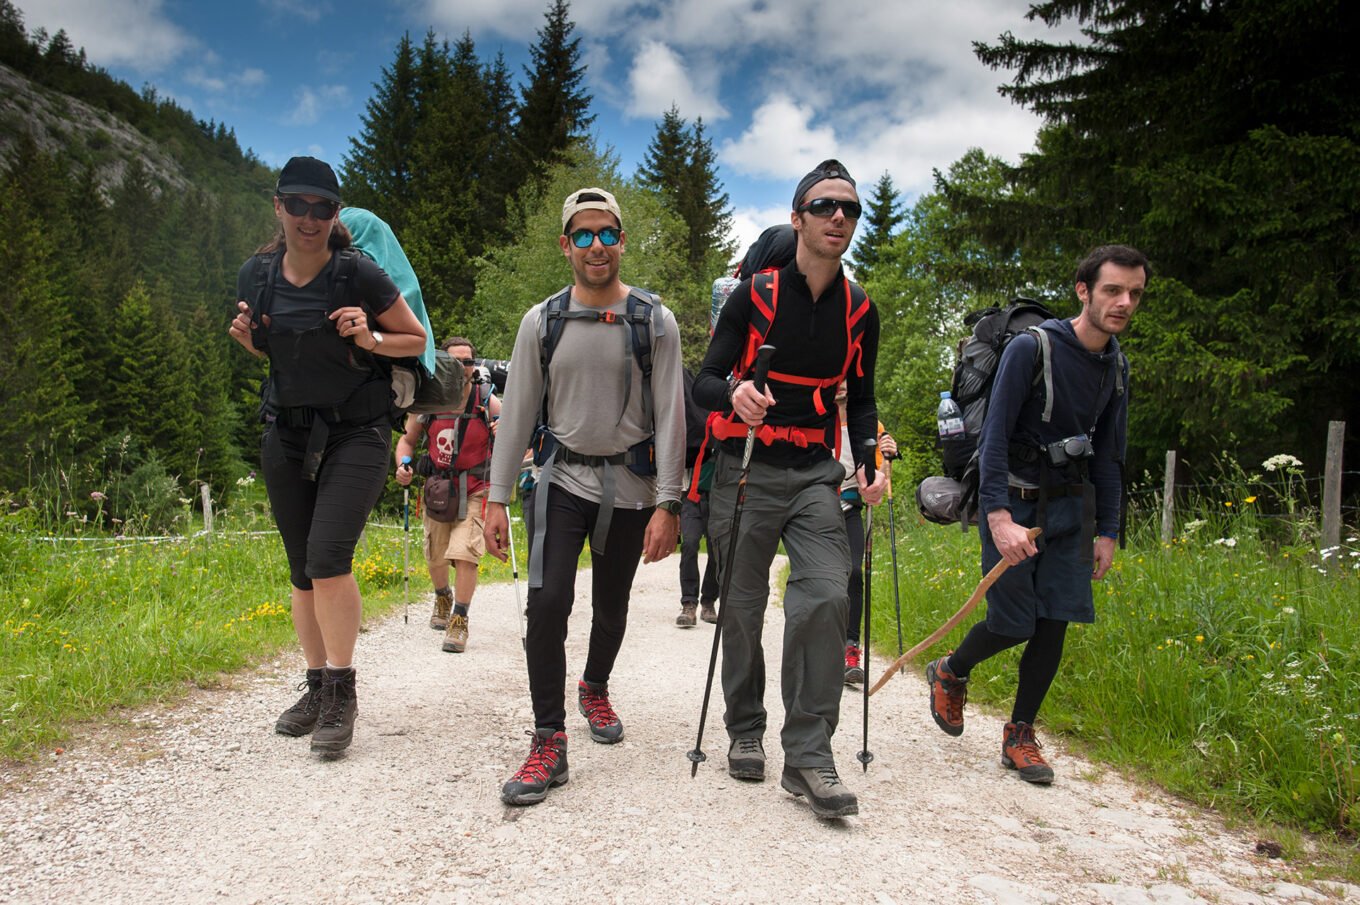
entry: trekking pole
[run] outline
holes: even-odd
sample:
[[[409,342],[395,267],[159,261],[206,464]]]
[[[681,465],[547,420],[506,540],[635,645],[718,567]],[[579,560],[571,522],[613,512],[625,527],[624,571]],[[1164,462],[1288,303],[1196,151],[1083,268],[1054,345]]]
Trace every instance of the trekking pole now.
[[[868,748],[869,708],[869,672],[871,656],[871,617],[873,538],[873,507],[866,505],[863,577],[864,655],[862,660],[864,673],[863,690],[863,749],[856,755],[866,773],[869,763],[875,758]],[[872,484],[875,478],[875,457],[878,443],[872,438],[864,442],[865,456],[864,466],[866,485]]]
[[[409,607],[410,603],[409,580],[409,537],[410,533],[409,516],[409,485],[403,487],[403,526],[404,532],[403,555],[403,574],[405,601],[404,624],[409,624]],[[403,456],[401,460],[401,466],[409,466],[411,462],[411,456]]]
[[[888,460],[885,466],[889,481],[886,496],[888,506],[890,529],[890,547],[893,569],[893,584],[898,647],[900,657],[903,651],[903,642],[901,616],[898,565],[896,546],[895,519],[895,506],[891,478],[891,462],[900,456],[896,455],[884,457]],[[905,664],[900,668],[905,672]]]
[[[691,777],[696,777],[698,765],[707,759],[701,747],[706,717],[709,705],[726,604],[729,593],[739,535],[740,525],[755,438],[755,427],[748,427],[742,459],[742,468],[736,491],[736,496],[731,523],[731,538],[727,555],[719,559],[721,580],[718,615],[713,638],[695,748],[686,754],[691,763]],[[754,388],[760,393],[764,393],[771,357],[776,349],[769,344],[758,347],[753,380]]]
[[[507,506],[507,530],[510,560],[512,571],[512,576],[522,647],[527,655],[527,642],[524,617],[524,610],[521,601],[518,579],[518,571],[513,539],[514,530],[513,523],[509,518],[509,511]]]

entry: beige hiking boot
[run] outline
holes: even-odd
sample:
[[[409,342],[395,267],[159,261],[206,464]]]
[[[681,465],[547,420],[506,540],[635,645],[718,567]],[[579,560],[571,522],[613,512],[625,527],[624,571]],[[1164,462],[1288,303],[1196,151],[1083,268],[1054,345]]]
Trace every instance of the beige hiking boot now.
[[[445,652],[451,652],[460,653],[465,651],[468,641],[468,616],[453,614],[449,618],[447,629],[441,648]]]
[[[429,622],[430,628],[441,631],[446,630],[453,604],[452,594],[443,595],[436,593],[433,612]]]

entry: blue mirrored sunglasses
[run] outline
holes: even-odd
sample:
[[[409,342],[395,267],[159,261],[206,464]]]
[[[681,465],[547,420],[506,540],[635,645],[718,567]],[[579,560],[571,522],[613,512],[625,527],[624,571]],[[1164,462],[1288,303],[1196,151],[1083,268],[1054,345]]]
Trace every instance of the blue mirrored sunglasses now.
[[[597,236],[602,246],[609,247],[617,245],[621,238],[621,230],[615,227],[604,227],[597,232],[582,228],[572,231],[569,236],[572,243],[576,248],[583,249],[589,248]]]

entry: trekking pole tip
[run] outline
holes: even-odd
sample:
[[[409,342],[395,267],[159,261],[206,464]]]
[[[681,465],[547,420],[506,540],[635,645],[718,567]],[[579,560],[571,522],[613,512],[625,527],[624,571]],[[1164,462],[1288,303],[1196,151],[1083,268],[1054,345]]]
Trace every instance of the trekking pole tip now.
[[[857,758],[862,765],[863,771],[867,773],[868,766],[874,759],[874,754],[866,750],[862,750],[856,754]]]

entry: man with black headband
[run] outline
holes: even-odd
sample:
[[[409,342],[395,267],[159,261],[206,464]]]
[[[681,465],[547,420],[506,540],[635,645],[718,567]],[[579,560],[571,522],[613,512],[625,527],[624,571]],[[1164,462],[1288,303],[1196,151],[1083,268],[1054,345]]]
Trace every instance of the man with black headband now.
[[[535,804],[568,779],[564,695],[567,624],[573,605],[577,565],[584,542],[590,541],[592,569],[590,648],[577,686],[578,706],[593,741],[608,745],[622,740],[625,727],[612,706],[608,681],[625,633],[631,586],[638,564],[663,559],[676,548],[685,439],[680,341],[674,316],[653,293],[623,284],[618,274],[626,240],[618,201],[604,189],[588,188],[571,193],[563,204],[559,244],[573,271],[574,284],[530,309],[522,319],[512,354],[515,378],[508,382],[493,458],[484,534],[488,551],[504,560],[510,544],[506,506],[520,474],[523,451],[532,444],[540,470],[533,496],[533,534],[529,543],[526,651],[535,724],[528,759],[502,788],[502,801],[514,805]]]
[[[878,314],[862,290],[846,278],[841,265],[862,211],[853,180],[839,161],[826,160],[800,180],[792,202],[791,222],[797,237],[795,259],[778,270],[755,274],[738,284],[721,313],[693,392],[698,404],[726,415],[713,425],[720,449],[711,498],[712,530],[725,567],[731,562],[730,593],[722,602],[723,684],[729,738],[728,771],[734,778],[760,781],[766,772],[763,739],[767,717],[763,702],[765,675],[761,638],[772,561],[781,540],[789,559],[781,681],[785,718],[780,737],[784,753],[782,788],[807,799],[819,818],[857,814],[857,798],[839,781],[830,741],[839,720],[850,554],[839,503],[839,488],[846,474],[837,459],[840,438],[835,393],[843,378],[847,383],[848,428],[853,456],[861,466],[877,425],[873,377],[879,335]],[[738,539],[730,537],[744,442],[749,429],[756,436]],[[751,380],[752,354],[761,343],[775,346],[766,389],[759,393]],[[881,472],[867,487],[861,467],[858,484],[866,502],[877,505],[887,485]]]

